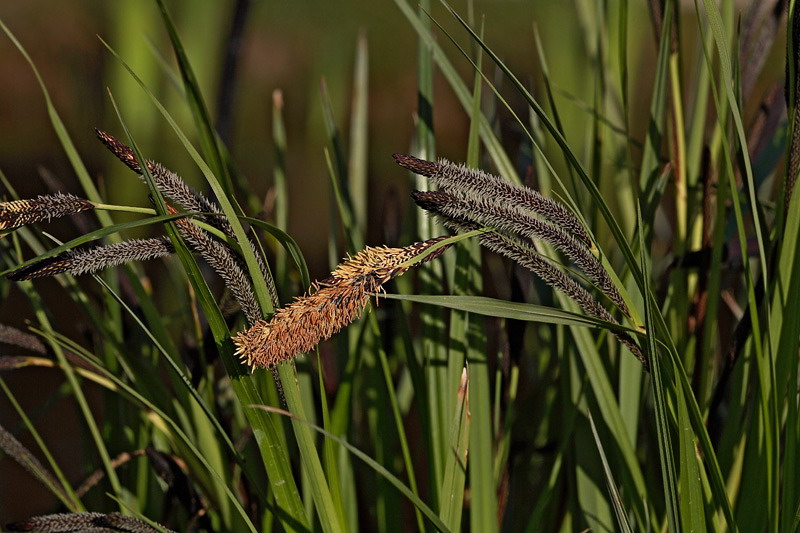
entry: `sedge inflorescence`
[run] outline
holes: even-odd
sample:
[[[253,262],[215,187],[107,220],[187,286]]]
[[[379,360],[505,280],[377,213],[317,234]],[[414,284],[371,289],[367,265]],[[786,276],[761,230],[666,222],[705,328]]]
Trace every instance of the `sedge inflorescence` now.
[[[57,193],[50,195],[41,195],[36,198],[19,200],[0,203],[0,230],[12,229],[39,222],[67,216],[94,209],[94,203],[70,194]]]
[[[499,177],[442,159],[437,162],[427,161],[403,154],[394,154],[396,162],[411,171],[427,177],[439,190],[433,191],[414,191],[411,196],[419,206],[438,218],[446,227],[459,232],[470,231],[486,226],[492,227],[495,231],[480,235],[479,240],[483,246],[512,260],[535,273],[546,283],[575,301],[589,316],[614,324],[619,323],[597,298],[556,263],[538,253],[531,245],[537,241],[545,242],[560,252],[582,272],[585,279],[626,316],[631,317],[629,309],[607,270],[595,255],[597,250],[588,232],[577,216],[563,205],[527,187],[515,185]],[[615,330],[614,334],[647,369],[648,364],[640,348],[627,333]]]
[[[369,247],[343,262],[324,280],[315,282],[309,292],[276,312],[268,322],[263,320],[235,336],[236,352],[245,363],[254,367],[270,367],[313,349],[321,341],[327,339],[360,316],[373,294],[379,292],[385,283],[412,268],[410,263],[444,238],[440,237],[401,248]],[[439,256],[450,245],[443,245],[418,261],[425,262]]]

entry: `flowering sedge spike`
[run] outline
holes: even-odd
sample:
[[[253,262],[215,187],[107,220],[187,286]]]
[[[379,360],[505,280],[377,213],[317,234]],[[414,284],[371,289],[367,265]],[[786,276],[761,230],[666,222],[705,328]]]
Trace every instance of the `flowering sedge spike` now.
[[[42,354],[46,353],[46,348],[42,341],[36,336],[4,324],[0,324],[0,343],[3,343],[20,347]]]
[[[94,209],[94,205],[89,201],[70,194],[57,193],[50,195],[41,195],[33,199],[26,199],[0,203],[0,230],[16,228],[29,224],[75,214]]]
[[[479,242],[488,249],[505,256],[533,272],[546,283],[564,294],[576,303],[590,316],[614,324],[619,324],[614,318],[590,293],[574,280],[547,260],[525,246],[517,238],[495,232],[488,232],[479,236]],[[411,196],[419,206],[442,220],[445,226],[455,231],[462,232],[477,230],[481,225],[464,218],[439,211],[447,195],[441,192],[428,192],[414,191]],[[628,347],[633,354],[647,369],[649,365],[641,350],[626,332],[612,332],[622,344]]]
[[[241,267],[237,258],[226,244],[213,238],[203,230],[184,217],[174,221],[180,235],[189,245],[192,250],[200,254],[207,263],[220,275],[225,285],[238,302],[250,324],[257,322],[261,317],[260,309],[254,295],[249,279]],[[167,203],[167,213],[176,214],[176,209]]]
[[[44,515],[6,525],[7,531],[32,531],[56,533],[65,532],[75,532],[82,531],[98,533],[106,531],[111,532],[141,533],[174,532],[160,525],[157,529],[141,519],[119,513],[104,514],[93,512],[82,512],[80,513],[67,513]]]
[[[157,162],[147,160],[146,164],[158,189],[163,195],[190,211],[220,213],[219,207],[200,193],[195,191],[190,187],[175,173],[167,169]],[[138,175],[142,176],[142,170],[132,149],[109,134],[100,130],[95,130],[98,138],[116,157]],[[216,219],[220,217],[208,217]]]
[[[177,174],[167,169],[157,162],[147,160],[146,164],[157,188],[164,196],[190,211],[201,213],[221,213],[219,206],[187,185]],[[96,134],[99,140],[122,162],[141,177],[142,169],[132,149],[106,132],[96,129]],[[273,302],[277,301],[274,283],[261,254],[253,241],[247,240],[253,251],[260,271],[265,280]],[[230,224],[224,216],[202,216],[198,218],[220,230],[232,239],[237,240]],[[237,257],[236,259],[243,267],[243,262]]]
[[[436,163],[401,154],[394,154],[393,157],[398,164],[413,172],[427,177],[438,187],[445,192],[449,192],[463,199],[490,201],[503,206],[528,210],[546,218],[559,225],[572,234],[591,250],[594,246],[592,239],[579,219],[563,205],[528,187],[514,185],[501,177],[441,159]]]
[[[10,432],[0,425],[0,448],[4,453],[12,458],[21,466],[46,486],[58,493],[63,501],[70,501],[70,499],[64,491],[61,484],[49,470]]]
[[[432,208],[444,215],[471,221],[522,235],[531,239],[540,239],[549,243],[566,254],[586,275],[588,279],[620,309],[627,316],[631,316],[628,308],[608,273],[595,256],[575,238],[562,228],[518,210],[508,208],[483,199],[460,199],[450,194],[439,192],[428,195],[425,201]]]
[[[255,367],[271,367],[313,349],[321,341],[327,339],[360,316],[373,294],[381,290],[383,285],[391,279],[402,274],[411,267],[408,262],[426,251],[445,237],[440,237],[401,248],[368,247],[342,263],[324,280],[313,284],[310,292],[277,311],[269,321],[262,320],[249,329],[240,332],[234,339],[237,349],[236,353],[247,365]],[[420,262],[427,262],[441,255],[450,245],[444,245],[425,256]]]
[[[84,250],[73,250],[53,257],[47,258],[16,270],[6,275],[9,280],[16,281],[27,280],[67,273],[77,276],[96,272],[111,267],[134,261],[144,261],[168,256],[175,251],[169,239],[163,237],[155,238],[130,240],[106,246],[100,246]]]

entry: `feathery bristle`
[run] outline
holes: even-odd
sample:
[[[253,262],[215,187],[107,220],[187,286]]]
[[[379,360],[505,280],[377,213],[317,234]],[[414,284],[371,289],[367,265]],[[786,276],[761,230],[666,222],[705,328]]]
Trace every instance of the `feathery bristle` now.
[[[190,187],[175,173],[169,170],[159,163],[148,160],[146,164],[157,188],[164,196],[187,210],[202,213],[222,213],[218,205]],[[100,130],[95,130],[98,137],[109,150],[132,170],[141,176],[142,172],[132,149],[109,134]],[[248,244],[254,252],[259,269],[267,284],[268,289],[273,302],[277,302],[277,293],[274,286],[274,282],[258,249],[254,242],[248,238]],[[237,240],[234,231],[227,219],[222,216],[202,216],[198,218],[223,232],[232,239]],[[236,256],[240,268],[244,268],[244,262]]]
[[[325,280],[312,284],[312,292],[296,299],[284,308],[278,309],[269,322],[261,320],[252,327],[239,333],[234,339],[237,349],[236,353],[248,366],[271,367],[313,349],[321,341],[327,339],[360,316],[373,294],[379,291],[386,282],[408,270],[406,263],[423,253],[445,237],[440,237],[401,248],[369,247],[343,262]],[[420,263],[432,260],[442,254],[448,246],[442,246],[423,258]]]
[[[39,337],[25,332],[13,327],[4,324],[0,324],[0,343],[8,344],[20,347],[42,354],[46,353],[46,347]]]
[[[546,283],[564,294],[576,303],[589,315],[609,323],[618,324],[612,315],[585,289],[574,280],[546,259],[528,248],[515,237],[497,232],[490,232],[479,235],[479,242],[490,250],[505,256],[532,271]],[[468,219],[444,212],[441,208],[448,201],[449,195],[439,192],[427,192],[415,191],[411,194],[416,203],[441,220],[445,226],[455,231],[462,232],[472,231],[480,228],[480,225]],[[641,350],[626,332],[612,332],[622,344],[629,348],[635,357],[648,369],[649,365]]]
[[[0,230],[11,229],[38,222],[75,214],[89,210],[94,209],[94,205],[89,201],[70,194],[57,193],[52,195],[41,195],[36,198],[0,203]]]
[[[527,210],[546,218],[559,225],[572,234],[586,246],[592,248],[594,243],[582,223],[571,211],[561,204],[528,187],[515,185],[500,177],[472,168],[442,159],[435,163],[395,153],[394,158],[401,166],[426,177],[444,192],[452,193],[461,199],[479,200],[518,211]]]
[[[159,238],[139,239],[117,243],[106,246],[100,246],[84,250],[73,250],[51,258],[47,258],[11,272],[6,276],[9,280],[18,281],[51,276],[63,273],[69,273],[76,276],[94,272],[133,261],[144,261],[164,257],[174,253],[174,248],[169,240],[165,237]]]
[[[8,531],[35,531],[41,533],[62,533],[89,532],[98,533],[104,531],[130,533],[156,533],[160,531],[174,532],[162,526],[158,529],[151,526],[146,522],[134,517],[116,513],[105,514],[92,512],[83,512],[79,513],[66,513],[46,515],[36,517],[6,525]]]
[[[549,243],[562,252],[584,272],[589,280],[619,308],[627,316],[631,316],[628,308],[608,273],[596,257],[575,238],[569,233],[560,227],[520,211],[501,206],[485,200],[461,199],[447,193],[414,191],[411,196],[423,209],[437,211],[446,216],[473,221],[481,225],[491,226],[524,236],[530,239],[540,239]]]

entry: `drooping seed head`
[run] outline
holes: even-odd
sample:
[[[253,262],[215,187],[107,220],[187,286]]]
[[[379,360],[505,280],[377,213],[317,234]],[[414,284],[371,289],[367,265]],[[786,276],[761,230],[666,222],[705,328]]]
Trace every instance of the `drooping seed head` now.
[[[487,202],[521,212],[530,211],[551,221],[571,233],[585,246],[590,249],[594,247],[592,239],[577,216],[563,205],[528,187],[515,185],[500,177],[469,167],[442,159],[435,163],[406,155],[393,154],[395,161],[406,169],[429,178],[431,182],[443,191],[452,194],[460,199]]]
[[[277,310],[269,322],[261,320],[252,327],[237,334],[234,339],[237,348],[236,352],[247,365],[258,367],[270,367],[312,350],[321,341],[327,339],[360,316],[373,294],[381,290],[383,284],[411,268],[408,262],[421,255],[444,238],[436,238],[401,248],[369,247],[343,262],[327,278],[312,285],[312,292],[296,299],[285,307]],[[420,263],[432,260],[442,254],[448,245],[440,247],[421,259]]]
[[[0,203],[0,230],[11,229],[38,222],[75,214],[94,209],[94,205],[89,201],[70,194],[58,193],[50,195],[41,195],[36,198]]]
[[[106,246],[100,246],[84,250],[74,250],[49,258],[41,260],[7,274],[8,280],[19,281],[51,276],[63,273],[69,273],[76,276],[97,272],[101,270],[134,261],[144,261],[164,257],[174,253],[174,248],[167,237],[140,239],[121,242]]]

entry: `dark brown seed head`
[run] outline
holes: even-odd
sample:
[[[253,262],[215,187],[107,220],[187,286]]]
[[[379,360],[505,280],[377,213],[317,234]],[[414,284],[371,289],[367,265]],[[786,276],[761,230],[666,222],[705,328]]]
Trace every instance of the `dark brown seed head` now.
[[[436,175],[440,170],[440,164],[421,159],[408,155],[406,155],[397,153],[392,156],[397,163],[408,170],[417,174],[428,177]]]
[[[51,195],[41,195],[36,198],[0,203],[0,230],[11,229],[42,221],[48,221],[53,218],[58,218],[94,209],[94,205],[89,201],[70,194],[59,193]]]
[[[97,129],[95,131],[98,138],[116,157],[132,170],[138,174],[142,173],[141,168],[132,150],[127,146],[109,134],[101,130]]]
[[[438,191],[422,191],[414,190],[411,194],[412,198],[419,207],[427,211],[437,212],[448,203],[451,197],[446,193]]]

